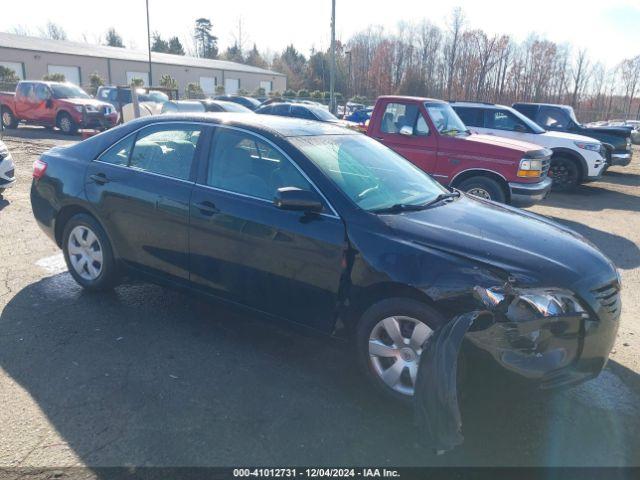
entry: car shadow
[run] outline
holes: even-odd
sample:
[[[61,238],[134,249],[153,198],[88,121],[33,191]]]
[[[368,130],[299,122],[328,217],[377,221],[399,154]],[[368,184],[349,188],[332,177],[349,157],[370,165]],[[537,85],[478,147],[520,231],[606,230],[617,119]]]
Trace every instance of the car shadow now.
[[[0,211],[1,211],[11,203],[7,200],[7,199],[2,196],[0,196]]]
[[[557,208],[590,211],[600,211],[608,209],[640,212],[640,196],[633,195],[605,188],[594,183],[590,184],[580,185],[575,191],[567,193],[553,192],[538,205],[545,206],[549,206]],[[589,201],[585,201],[585,197],[590,197]]]
[[[568,227],[582,235],[594,244],[611,259],[618,268],[625,269],[632,269],[640,266],[640,249],[636,243],[624,237],[611,233],[593,228],[581,223],[547,215],[546,217]]]
[[[19,126],[13,129],[7,129],[3,131],[3,137],[10,139],[42,140],[50,139],[55,140],[77,141],[82,139],[82,131],[80,131],[75,135],[65,135],[59,131],[31,125],[27,125],[23,126]]]
[[[45,419],[84,464],[91,466],[120,465],[189,466],[270,465],[626,465],[639,462],[640,380],[637,375],[612,361],[603,376],[576,389],[558,393],[541,400],[510,388],[490,388],[470,396],[463,405],[464,445],[445,456],[436,456],[423,445],[410,410],[377,394],[359,374],[350,344],[300,333],[238,311],[148,284],[126,284],[109,293],[89,294],[78,287],[67,272],[39,280],[16,293],[0,314],[0,368],[16,382],[10,387],[26,391],[37,408],[24,405],[24,395],[6,394],[8,411],[22,412],[24,428],[33,429]],[[55,462],[55,448],[37,444],[35,437],[29,448],[42,464]],[[11,438],[10,442],[27,442],[25,438]],[[482,379],[483,372],[472,372]]]
[[[636,186],[640,187],[640,175],[628,172],[624,172],[616,171],[609,170],[601,179],[598,183],[607,183],[624,186]]]

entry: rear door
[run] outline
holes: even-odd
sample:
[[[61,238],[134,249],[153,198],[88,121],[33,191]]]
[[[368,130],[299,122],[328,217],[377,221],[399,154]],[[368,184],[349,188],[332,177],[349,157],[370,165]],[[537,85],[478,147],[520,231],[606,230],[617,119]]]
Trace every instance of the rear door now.
[[[326,331],[331,328],[337,302],[345,243],[344,224],[327,203],[321,215],[308,215],[275,207],[273,200],[277,188],[291,186],[311,190],[316,188],[284,153],[267,139],[249,131],[217,126],[207,156],[208,162],[199,174],[191,202],[190,253],[191,280],[197,288],[219,297]]]
[[[168,276],[175,280],[187,282],[189,277],[188,260],[188,238],[189,204],[195,176],[195,164],[205,127],[199,124],[184,122],[170,123],[166,122],[148,126],[125,138],[105,152],[88,166],[86,188],[87,196],[105,225],[118,256],[136,268],[155,275]]]
[[[437,160],[437,141],[435,132],[431,132],[422,105],[414,102],[404,102],[400,100],[393,100],[383,105],[384,110],[381,117],[378,117],[378,123],[375,127],[372,136],[410,161],[427,173],[435,173]],[[408,127],[410,134],[401,133],[402,127]]]

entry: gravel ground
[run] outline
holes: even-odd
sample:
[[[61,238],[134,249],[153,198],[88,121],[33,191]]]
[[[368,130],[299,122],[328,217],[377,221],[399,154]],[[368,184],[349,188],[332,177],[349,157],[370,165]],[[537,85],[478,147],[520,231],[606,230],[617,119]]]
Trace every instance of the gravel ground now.
[[[71,139],[35,128],[23,128],[4,138],[16,161],[18,181],[0,204],[0,467],[120,466],[141,465],[180,466],[283,465],[524,465],[611,466],[640,465],[640,380],[638,310],[640,306],[640,151],[636,151],[633,165],[614,169],[600,181],[584,186],[573,194],[556,194],[531,210],[553,218],[579,231],[609,255],[623,274],[623,314],[618,338],[605,373],[591,382],[545,396],[530,396],[503,386],[475,394],[466,401],[463,411],[465,445],[449,454],[435,458],[420,445],[410,413],[379,398],[359,376],[349,347],[339,342],[301,334],[261,320],[152,285],[130,284],[118,287],[113,294],[84,293],[69,277],[57,247],[40,231],[32,217],[29,196],[31,163],[42,151]]]

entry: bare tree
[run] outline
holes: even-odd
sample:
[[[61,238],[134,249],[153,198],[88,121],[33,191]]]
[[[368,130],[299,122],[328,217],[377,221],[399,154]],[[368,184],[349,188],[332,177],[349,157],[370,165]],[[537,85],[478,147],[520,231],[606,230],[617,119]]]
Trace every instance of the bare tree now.
[[[40,28],[40,35],[45,38],[56,40],[67,40],[67,35],[64,29],[60,26],[50,21],[49,21],[44,28]]]
[[[451,19],[448,26],[449,28],[447,39],[444,51],[444,55],[447,71],[447,98],[451,98],[451,95],[460,39],[461,38],[464,21],[464,16],[461,7],[456,7],[453,11]]]
[[[587,51],[583,49],[579,51],[572,74],[573,82],[574,85],[571,100],[571,104],[574,108],[577,107],[578,99],[581,92],[588,79],[589,75],[590,63],[587,57]]]

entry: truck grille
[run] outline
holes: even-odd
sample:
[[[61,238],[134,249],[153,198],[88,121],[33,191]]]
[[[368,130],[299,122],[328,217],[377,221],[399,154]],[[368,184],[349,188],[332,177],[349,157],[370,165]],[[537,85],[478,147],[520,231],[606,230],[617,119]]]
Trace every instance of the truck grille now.
[[[621,307],[620,288],[618,282],[614,282],[593,290],[592,292],[602,308],[603,311],[611,317],[616,317],[620,312]]]
[[[542,160],[542,170],[541,177],[546,177],[548,173],[550,166],[551,161],[550,158],[547,158]]]

